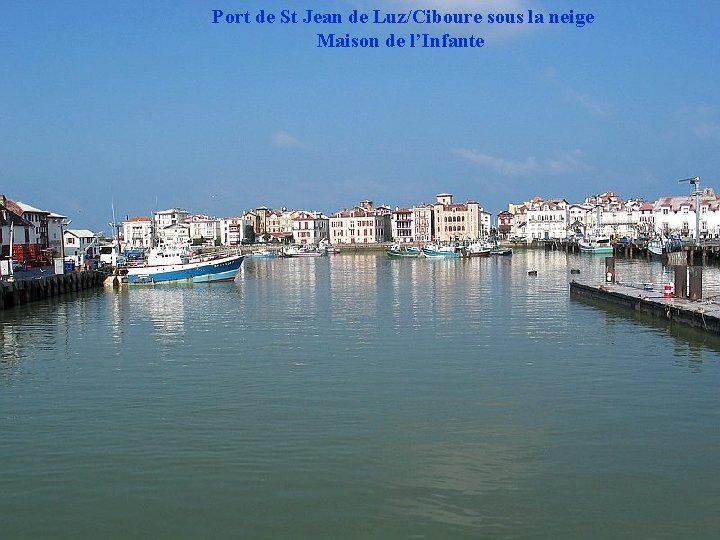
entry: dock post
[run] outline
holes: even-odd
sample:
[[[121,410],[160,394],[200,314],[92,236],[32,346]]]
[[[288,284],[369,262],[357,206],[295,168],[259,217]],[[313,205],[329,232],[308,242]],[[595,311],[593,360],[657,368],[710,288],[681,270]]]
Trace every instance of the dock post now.
[[[605,268],[606,282],[611,283],[615,283],[616,279],[615,266],[615,259],[612,255],[608,257],[605,257]]]
[[[687,298],[687,281],[688,267],[685,265],[677,265],[674,267],[675,275],[675,285],[674,289],[676,298]]]
[[[690,266],[688,269],[688,279],[689,289],[688,298],[694,300],[698,300],[702,299],[702,266]]]

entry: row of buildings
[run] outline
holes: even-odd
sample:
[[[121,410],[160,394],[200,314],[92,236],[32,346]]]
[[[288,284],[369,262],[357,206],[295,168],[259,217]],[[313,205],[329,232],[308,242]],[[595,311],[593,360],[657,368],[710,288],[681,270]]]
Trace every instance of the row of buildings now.
[[[127,217],[122,224],[122,237],[129,248],[143,248],[149,246],[153,237],[168,243],[193,243],[223,245],[234,245],[256,241],[305,244],[317,244],[323,241],[338,245],[395,242],[428,242],[432,240],[448,241],[454,239],[487,237],[491,229],[491,215],[476,202],[454,203],[452,194],[438,194],[435,203],[395,209],[385,205],[375,206],[372,201],[366,200],[351,208],[342,210],[329,216],[317,211],[278,209],[259,207],[235,218],[213,218],[203,215],[196,215],[178,208],[157,212],[150,216]]]
[[[332,244],[417,243],[497,237],[533,240],[565,238],[580,232],[602,234],[613,237],[630,236],[676,235],[691,238],[720,238],[720,202],[713,189],[707,188],[693,196],[671,196],[652,201],[637,199],[623,200],[613,192],[590,196],[580,203],[570,203],[564,198],[545,199],[539,196],[520,204],[511,204],[495,218],[476,201],[455,202],[451,193],[439,193],[433,203],[404,207],[376,206],[369,200],[327,216],[320,211],[277,209],[258,207],[237,217],[217,218],[176,208],[157,212],[150,216],[127,217],[122,223],[114,224],[110,234],[70,228],[71,221],[65,216],[0,196],[0,241],[3,258],[9,258],[11,241],[15,260],[32,262],[60,257],[94,257],[105,240],[118,238],[125,249],[144,249],[156,242],[230,246],[260,241],[306,244],[315,244],[326,241]]]

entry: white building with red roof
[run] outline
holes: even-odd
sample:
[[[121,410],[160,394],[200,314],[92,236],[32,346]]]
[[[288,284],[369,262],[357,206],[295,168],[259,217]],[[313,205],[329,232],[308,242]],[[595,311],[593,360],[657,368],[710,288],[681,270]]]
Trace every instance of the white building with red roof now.
[[[357,206],[332,214],[330,221],[330,243],[335,244],[374,243],[381,243],[390,241],[392,237],[391,222],[391,211],[385,207],[374,207],[373,202],[366,199]]]
[[[322,241],[329,241],[330,229],[329,218],[320,212],[316,212],[298,211],[292,219],[292,235],[296,243],[303,245],[307,245],[318,244]]]
[[[128,217],[123,221],[122,225],[124,245],[125,249],[144,249],[152,246],[152,219],[147,216],[135,216]]]

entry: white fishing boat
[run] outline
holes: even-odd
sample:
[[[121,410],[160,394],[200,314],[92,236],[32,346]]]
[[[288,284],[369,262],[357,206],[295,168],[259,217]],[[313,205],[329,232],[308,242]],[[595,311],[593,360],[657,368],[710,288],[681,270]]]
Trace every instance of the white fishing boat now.
[[[277,252],[272,250],[264,249],[259,250],[255,250],[250,253],[252,258],[260,258],[264,259],[269,258],[274,258],[277,256]]]
[[[283,249],[281,256],[286,257],[292,258],[303,257],[319,257],[327,254],[327,250],[322,250],[315,246],[302,245],[304,246],[289,246]]]
[[[593,236],[584,238],[577,243],[582,253],[597,254],[613,254],[613,247],[610,243],[610,238],[605,236]]]
[[[491,253],[492,246],[485,242],[481,241],[476,241],[469,244],[462,249],[462,255],[465,257],[488,257]]]
[[[647,248],[653,260],[661,260],[664,251],[665,243],[662,238],[656,238],[648,241]]]
[[[240,253],[235,251],[202,255],[195,254],[185,245],[178,246],[163,246],[153,247],[145,260],[127,266],[122,280],[130,284],[151,284],[165,282],[210,282],[230,280],[235,278],[244,258]]]

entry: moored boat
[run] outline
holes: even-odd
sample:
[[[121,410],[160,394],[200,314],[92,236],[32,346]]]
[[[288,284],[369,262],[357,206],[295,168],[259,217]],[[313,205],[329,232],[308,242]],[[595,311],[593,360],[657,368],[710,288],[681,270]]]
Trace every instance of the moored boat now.
[[[424,256],[423,251],[419,248],[412,246],[406,247],[402,247],[396,244],[389,248],[386,252],[389,257],[398,258],[416,258]]]
[[[582,253],[597,254],[613,254],[613,248],[608,237],[601,236],[599,237],[589,237],[578,241],[578,247]]]
[[[512,255],[512,249],[507,247],[497,246],[495,246],[489,250],[491,255],[496,255],[505,256]]]
[[[251,255],[252,258],[274,258],[277,256],[277,252],[275,251],[264,249],[260,249],[262,250],[256,250],[252,251],[250,255]]]
[[[449,245],[428,244],[421,248],[422,252],[426,257],[435,258],[457,258],[462,257],[462,252],[460,248],[455,246]]]
[[[165,282],[210,282],[230,280],[235,279],[244,257],[237,252],[218,253],[209,255],[197,255],[184,246],[159,246],[151,249],[146,259],[134,265],[126,267],[126,273],[123,280],[130,284],[151,284]]]
[[[465,257],[488,257],[491,253],[491,247],[484,242],[477,241],[469,244],[462,249],[462,255]]]
[[[650,257],[654,260],[661,260],[663,254],[664,248],[664,242],[660,239],[653,239],[648,242],[647,247],[649,254],[650,252]]]
[[[281,251],[281,256],[290,258],[297,257],[319,257],[325,255],[327,255],[327,251],[319,249],[318,247],[312,246],[302,245],[304,246],[289,246]]]

